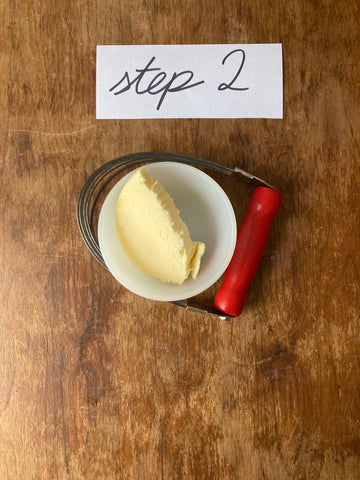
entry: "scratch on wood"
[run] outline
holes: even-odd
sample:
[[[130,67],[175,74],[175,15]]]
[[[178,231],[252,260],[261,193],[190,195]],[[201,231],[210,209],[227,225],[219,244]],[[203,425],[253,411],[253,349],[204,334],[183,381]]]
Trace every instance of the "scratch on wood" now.
[[[89,130],[95,128],[95,124],[87,127],[69,132],[61,132],[63,133],[55,132],[45,132],[34,130],[23,129],[19,129],[9,130],[9,133],[28,133],[41,135],[48,136],[71,136],[79,134]]]

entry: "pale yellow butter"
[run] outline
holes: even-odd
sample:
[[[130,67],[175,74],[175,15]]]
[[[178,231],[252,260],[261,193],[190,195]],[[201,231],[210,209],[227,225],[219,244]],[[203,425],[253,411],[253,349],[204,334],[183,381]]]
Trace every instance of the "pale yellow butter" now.
[[[116,208],[115,220],[118,237],[124,251],[132,263],[143,272],[167,282],[181,285],[190,274],[193,279],[197,277],[201,260],[205,250],[205,243],[192,241],[187,227],[181,218],[180,213],[171,197],[157,181],[153,182],[144,167],[135,172],[126,183],[120,193]]]

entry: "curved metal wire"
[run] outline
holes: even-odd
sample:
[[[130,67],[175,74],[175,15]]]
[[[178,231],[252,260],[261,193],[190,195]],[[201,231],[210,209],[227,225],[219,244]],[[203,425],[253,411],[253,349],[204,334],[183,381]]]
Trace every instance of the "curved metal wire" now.
[[[83,186],[78,198],[76,211],[79,230],[84,241],[90,251],[97,261],[107,268],[99,247],[95,234],[93,226],[93,216],[96,203],[101,193],[110,181],[130,167],[134,167],[142,164],[151,162],[172,161],[183,163],[202,168],[208,169],[229,175],[234,174],[234,169],[208,160],[201,159],[196,157],[179,154],[164,152],[140,152],[119,157],[108,162],[97,169],[87,180]]]

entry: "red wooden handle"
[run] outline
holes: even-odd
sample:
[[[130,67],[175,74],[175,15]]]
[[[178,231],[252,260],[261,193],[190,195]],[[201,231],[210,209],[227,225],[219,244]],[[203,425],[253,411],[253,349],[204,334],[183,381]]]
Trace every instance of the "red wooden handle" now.
[[[225,273],[224,279],[215,297],[214,305],[216,309],[230,315],[235,316],[239,316],[245,304],[248,289],[257,269],[262,257],[265,246],[269,235],[272,222],[280,206],[282,197],[279,191],[264,187],[257,187],[251,196],[248,209],[247,214],[239,230],[234,253],[229,265]]]

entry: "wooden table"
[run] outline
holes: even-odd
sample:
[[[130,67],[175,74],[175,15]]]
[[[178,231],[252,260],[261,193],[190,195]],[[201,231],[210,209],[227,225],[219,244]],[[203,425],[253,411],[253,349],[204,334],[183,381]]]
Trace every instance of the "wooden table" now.
[[[347,479],[360,479],[359,250],[360,33],[358,1],[337,2],[204,0],[161,3],[148,0],[67,1],[1,1],[1,72],[0,95],[1,208],[0,299],[0,479],[251,479]],[[227,323],[171,305],[142,299],[125,290],[90,254],[79,235],[75,214],[77,197],[85,180],[96,168],[119,155],[148,150],[179,152],[243,168],[275,184],[283,193],[283,205],[274,222],[261,265],[253,281],[243,315]],[[95,120],[96,44],[260,43],[282,42],[284,58],[284,120],[243,119]],[[239,200],[239,185],[229,181],[225,186],[236,207],[239,223],[247,207]],[[216,292],[217,284],[205,294],[211,299]]]

